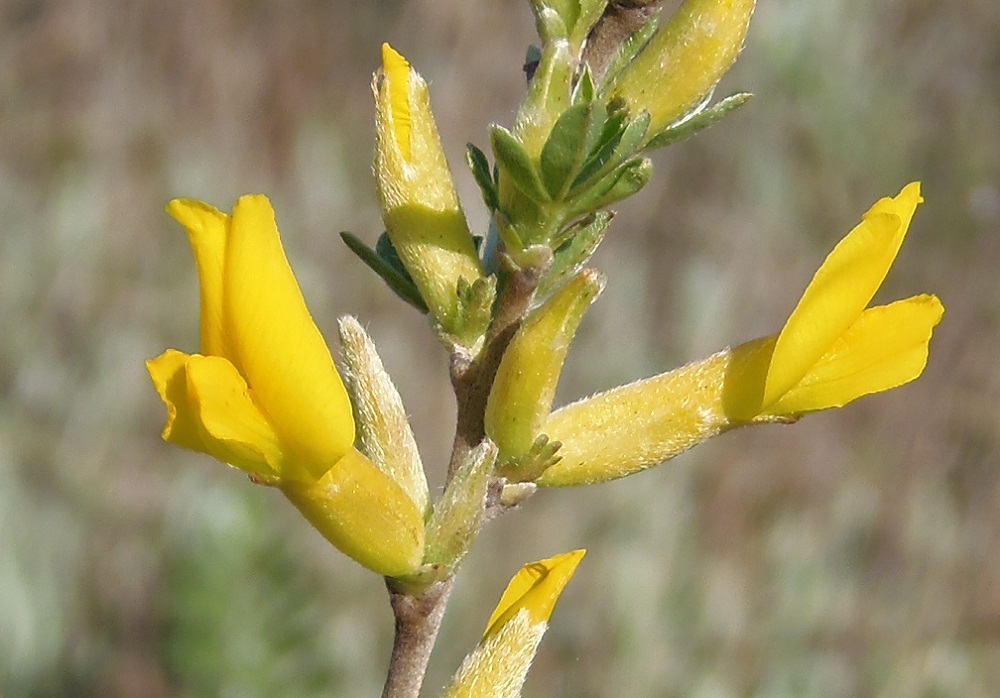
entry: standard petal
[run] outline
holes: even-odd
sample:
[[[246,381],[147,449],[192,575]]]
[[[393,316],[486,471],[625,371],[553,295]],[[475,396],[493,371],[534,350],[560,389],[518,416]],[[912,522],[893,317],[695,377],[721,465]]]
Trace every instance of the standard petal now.
[[[247,472],[267,478],[305,476],[294,471],[294,463],[288,461],[272,428],[250,398],[246,384],[236,368],[225,358],[196,355],[188,358],[187,367],[187,390],[193,412],[191,418],[198,426],[205,452],[222,461]]]
[[[349,399],[324,340],[312,319],[283,251],[271,206],[265,196],[242,196],[234,208],[226,254],[224,282],[224,319],[227,336],[256,403],[278,435],[285,449],[294,454],[295,460],[319,478],[353,446],[354,426]]]
[[[199,280],[200,302],[200,337],[202,354],[229,357],[225,342],[222,318],[223,274],[227,229],[230,217],[220,211],[202,202],[192,200],[178,199],[167,204],[166,211],[185,228],[194,256]]]
[[[364,566],[382,575],[396,577],[412,573],[420,566],[424,548],[424,531],[423,512],[419,511],[405,491],[353,448],[316,483],[308,484],[282,481],[282,491],[304,516],[327,540],[344,553]]]
[[[778,337],[764,389],[762,409],[766,409],[799,381],[842,334],[853,324],[879,288],[897,254],[916,206],[920,203],[919,184],[913,183],[903,189],[896,198],[879,200],[864,216],[862,222],[837,245],[816,273]]]
[[[522,609],[526,609],[533,624],[547,621],[561,592],[573,575],[586,550],[579,549],[526,565],[511,579],[488,623],[483,637],[484,641],[499,631],[505,623]]]
[[[166,421],[161,435],[163,440],[181,447],[201,452],[208,453],[207,447],[202,439],[201,432],[187,387],[187,365],[191,356],[170,348],[160,356],[145,363],[154,386],[167,409]]]
[[[798,383],[767,409],[767,413],[778,415],[793,415],[819,410],[840,407],[862,396],[895,388],[917,378],[925,367],[932,330],[941,320],[945,308],[935,296],[923,295],[869,309],[836,341],[830,351],[822,357]]]

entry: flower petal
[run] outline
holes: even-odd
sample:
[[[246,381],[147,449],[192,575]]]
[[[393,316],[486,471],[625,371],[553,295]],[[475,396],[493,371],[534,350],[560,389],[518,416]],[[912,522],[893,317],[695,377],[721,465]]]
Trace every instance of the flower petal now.
[[[800,381],[766,410],[770,414],[790,415],[825,409],[840,407],[857,398],[897,387],[917,378],[925,368],[932,331],[942,318],[944,308],[936,296],[923,295],[869,309],[846,331]]]
[[[226,254],[224,281],[224,322],[227,336],[256,403],[274,429],[286,449],[316,477],[321,476],[353,446],[354,425],[350,402],[323,338],[313,321],[283,251],[271,206],[265,196],[242,196],[234,208]]]
[[[487,625],[483,640],[487,639],[498,632],[502,626],[522,609],[527,609],[532,624],[547,622],[558,598],[565,586],[572,577],[578,564],[585,554],[585,550],[579,549],[526,565],[513,577],[504,592]]]
[[[229,217],[217,209],[199,201],[179,199],[170,202],[166,208],[167,213],[185,228],[194,255],[199,282],[200,300],[200,330],[201,354],[231,358],[226,348],[222,319],[223,274],[226,240]]]
[[[294,476],[285,460],[278,437],[251,399],[246,384],[235,367],[225,358],[195,355],[187,358],[187,389],[193,411],[190,419],[198,425],[205,452],[224,462],[247,472],[269,478]]]
[[[173,349],[169,349],[157,358],[146,361],[146,366],[154,386],[167,409],[166,423],[161,434],[163,440],[181,447],[200,452],[208,453],[207,447],[203,441],[195,410],[187,388],[187,363],[191,356]]]
[[[830,348],[834,341],[853,324],[879,288],[897,254],[916,206],[921,202],[918,183],[911,183],[904,188],[897,197],[880,199],[864,216],[862,222],[837,245],[817,272],[779,335],[770,366],[764,391],[762,409],[766,409],[776,400],[793,387]]]
[[[410,160],[411,156],[410,147],[410,107],[409,102],[410,66],[407,60],[387,43],[383,43],[381,48],[383,65],[384,80],[388,81],[389,97],[387,112],[386,116],[390,124],[396,142],[404,159]]]
[[[249,398],[245,382],[233,366],[224,358],[185,354],[174,350],[168,350],[158,358],[145,362],[155,387],[167,407],[167,421],[161,436],[164,440],[184,448],[207,454],[245,471],[268,478],[276,476],[281,459],[280,446],[270,427]]]

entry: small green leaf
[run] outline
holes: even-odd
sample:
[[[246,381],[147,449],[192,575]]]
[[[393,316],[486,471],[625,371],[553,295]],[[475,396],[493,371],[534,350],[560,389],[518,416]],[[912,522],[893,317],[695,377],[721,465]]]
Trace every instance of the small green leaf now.
[[[604,176],[620,164],[634,156],[640,147],[649,123],[649,115],[644,111],[631,121],[627,121],[627,112],[622,109],[616,109],[608,120],[598,146],[592,153],[571,185],[567,199],[575,198],[576,194],[587,187],[591,183]]]
[[[652,162],[647,158],[642,157],[632,159],[617,168],[600,180],[585,193],[574,199],[572,214],[577,215],[582,215],[602,209],[639,191],[649,180],[652,170]]]
[[[557,288],[568,278],[580,271],[588,262],[603,239],[615,214],[609,211],[599,211],[578,221],[560,235],[566,241],[554,251],[554,258],[550,269],[540,282],[536,291],[536,298],[544,299]]]
[[[751,93],[737,93],[721,100],[714,105],[699,112],[689,118],[679,121],[661,131],[648,142],[644,148],[645,152],[667,146],[684,140],[717,122],[747,102],[751,97]]]
[[[383,232],[378,238],[374,249],[381,259],[392,267],[410,283],[414,283],[412,277],[406,268],[398,254],[398,253],[387,232]]]
[[[485,154],[473,144],[467,143],[466,160],[474,178],[480,189],[485,204],[491,213],[499,208],[499,200],[494,179],[491,175],[491,170]]]
[[[575,105],[594,101],[596,89],[588,66],[584,65],[580,75],[577,79],[571,98],[571,103]]]
[[[608,3],[608,0],[574,0],[574,4],[579,6],[579,15],[571,27],[571,40],[579,46],[590,32],[601,17]]]
[[[541,152],[540,163],[542,178],[548,192],[553,199],[560,200],[568,182],[571,182],[601,137],[607,118],[607,111],[602,102],[590,102],[571,107],[563,112],[555,124]]]
[[[491,145],[497,165],[501,171],[509,177],[514,186],[530,199],[536,202],[543,203],[551,200],[543,185],[538,170],[521,144],[508,130],[496,124],[490,127],[490,135]]]
[[[492,318],[492,308],[496,293],[496,276],[487,276],[478,278],[471,285],[463,276],[458,279],[456,293],[459,320],[456,335],[463,346],[472,346],[478,339],[484,335]]]
[[[603,77],[600,93],[607,96],[613,89],[618,78],[624,69],[634,60],[656,32],[659,25],[658,15],[654,15],[627,39],[621,43],[609,62]]]
[[[531,0],[531,4],[536,20],[536,29],[543,42],[547,44],[555,40],[563,40],[569,37],[568,26],[560,10],[567,11],[568,7],[577,4],[566,0],[548,1]],[[567,12],[571,20],[575,20],[574,14],[578,14],[578,12]]]
[[[341,232],[341,236],[346,245],[371,269],[386,282],[390,289],[402,299],[414,307],[422,313],[428,313],[428,308],[410,277],[405,272],[401,273],[396,267],[354,235],[346,231]]]

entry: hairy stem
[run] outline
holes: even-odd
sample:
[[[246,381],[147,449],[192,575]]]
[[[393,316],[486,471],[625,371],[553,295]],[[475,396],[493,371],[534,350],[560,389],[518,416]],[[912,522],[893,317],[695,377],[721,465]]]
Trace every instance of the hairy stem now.
[[[416,597],[393,589],[390,582],[390,599],[395,618],[395,638],[387,677],[381,698],[418,698],[430,657],[453,585],[454,576],[451,576],[432,585]]]
[[[488,396],[500,361],[512,338],[526,315],[542,272],[537,269],[509,270],[482,350],[474,357],[458,353],[451,357],[451,376],[457,402],[457,418],[456,433],[445,486],[450,483],[455,472],[469,454],[484,438],[484,418]],[[446,578],[431,585],[415,596],[411,590],[396,587],[387,579],[395,621],[395,639],[382,698],[418,698],[421,687],[453,584],[457,569],[451,569]],[[483,503],[484,511],[489,510],[494,518],[508,508],[499,504],[503,481],[498,480],[493,485]]]
[[[483,349],[471,363],[463,357],[453,356],[451,367],[452,380],[457,402],[457,414],[456,433],[447,478],[448,482],[467,454],[484,439],[484,417],[488,398],[500,361],[510,342],[525,316],[541,275],[541,270],[530,269],[514,271],[507,276]]]

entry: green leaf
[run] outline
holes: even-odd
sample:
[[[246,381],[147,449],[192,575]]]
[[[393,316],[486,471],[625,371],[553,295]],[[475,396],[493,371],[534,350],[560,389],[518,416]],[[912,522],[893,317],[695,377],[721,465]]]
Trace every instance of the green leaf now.
[[[541,281],[536,292],[536,298],[543,299],[560,286],[568,278],[574,275],[586,265],[603,239],[615,214],[609,211],[599,211],[576,222],[559,236],[566,241],[555,250],[552,264],[549,271]]]
[[[571,27],[571,40],[579,46],[590,32],[601,17],[608,3],[608,0],[573,0],[573,2],[579,6],[579,15]]]
[[[595,180],[604,176],[623,162],[633,157],[641,148],[649,122],[649,114],[644,111],[630,121],[626,121],[627,113],[623,110],[616,110],[614,114],[608,121],[599,146],[584,165],[572,184],[567,198],[571,199]]]
[[[375,251],[382,260],[388,264],[397,272],[404,277],[407,282],[414,283],[412,278],[398,254],[398,253],[387,232],[383,232],[376,241]]]
[[[588,156],[599,141],[606,122],[607,112],[602,102],[590,102],[571,107],[563,112],[555,124],[542,150],[540,160],[542,179],[549,194],[555,200],[559,200],[570,182],[574,179]]]
[[[667,146],[684,140],[717,122],[747,102],[751,97],[751,93],[737,93],[723,99],[714,105],[699,112],[689,118],[679,121],[661,131],[648,142],[644,148],[645,152]]]
[[[340,234],[346,245],[370,268],[385,281],[389,288],[405,301],[424,314],[428,313],[428,308],[412,280],[407,273],[399,271],[392,263],[388,261],[378,252],[369,247],[355,235],[345,231]],[[377,244],[382,244],[383,237],[388,241],[388,236],[383,233]],[[393,247],[392,253],[396,255]]]
[[[652,162],[647,158],[642,157],[632,159],[617,168],[600,180],[585,193],[574,199],[572,215],[584,215],[598,210],[630,196],[640,190],[649,180],[652,170]]]
[[[496,294],[496,276],[487,276],[478,278],[471,285],[465,277],[458,278],[456,290],[459,322],[455,334],[464,346],[471,346],[484,334],[492,318],[492,309]]]
[[[567,24],[563,15],[564,12],[574,22],[579,9],[570,7],[577,4],[571,0],[531,0],[532,9],[536,19],[536,29],[541,39],[545,43],[568,38],[569,34],[568,28],[572,24]]]
[[[584,65],[580,75],[577,80],[574,86],[571,98],[571,104],[576,105],[594,101],[596,90],[589,67]]]
[[[514,186],[530,199],[539,203],[547,203],[550,199],[535,165],[521,144],[511,133],[501,126],[493,125],[490,129],[491,146],[499,169],[509,177]]]
[[[650,40],[655,33],[659,25],[658,15],[654,15],[627,39],[621,43],[609,62],[603,78],[600,94],[607,95],[612,91],[618,78],[624,69],[631,63]]]
[[[491,213],[499,208],[499,200],[495,180],[491,174],[490,166],[484,153],[472,143],[467,144],[466,160],[474,178],[481,191],[484,203]]]

